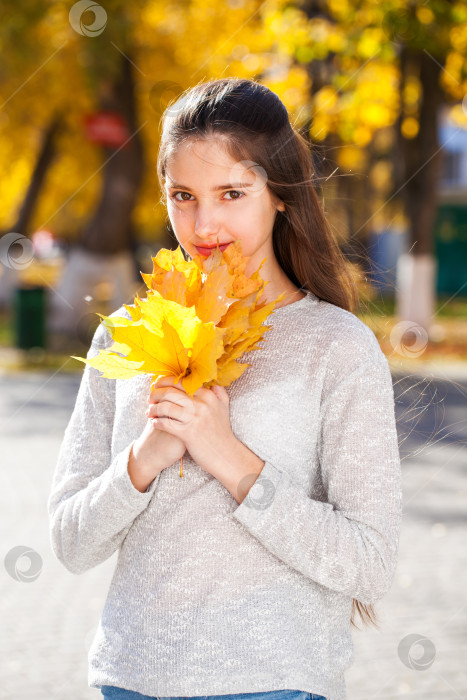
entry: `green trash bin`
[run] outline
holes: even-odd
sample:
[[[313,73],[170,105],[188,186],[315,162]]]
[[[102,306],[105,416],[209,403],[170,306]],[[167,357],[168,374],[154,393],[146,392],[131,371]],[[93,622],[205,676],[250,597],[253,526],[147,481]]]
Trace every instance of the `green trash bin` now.
[[[14,331],[16,347],[23,349],[29,349],[35,347],[45,348],[45,328],[46,306],[46,289],[41,286],[29,286],[31,287],[16,288],[14,298]]]

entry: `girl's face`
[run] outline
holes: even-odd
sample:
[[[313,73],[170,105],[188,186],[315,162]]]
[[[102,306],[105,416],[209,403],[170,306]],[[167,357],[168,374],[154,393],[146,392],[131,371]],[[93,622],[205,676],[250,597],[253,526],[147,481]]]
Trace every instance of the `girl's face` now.
[[[256,271],[263,259],[268,258],[261,269],[262,278],[269,279],[268,272],[274,276],[274,270],[278,264],[273,253],[272,230],[277,210],[285,210],[284,204],[272,195],[266,185],[266,173],[251,161],[236,162],[223,150],[221,139],[211,139],[187,142],[167,162],[165,186],[166,190],[168,215],[178,242],[190,256],[199,255],[205,258],[210,252],[203,247],[215,247],[218,237],[220,246],[240,239],[242,254],[251,258],[245,271],[248,276]]]

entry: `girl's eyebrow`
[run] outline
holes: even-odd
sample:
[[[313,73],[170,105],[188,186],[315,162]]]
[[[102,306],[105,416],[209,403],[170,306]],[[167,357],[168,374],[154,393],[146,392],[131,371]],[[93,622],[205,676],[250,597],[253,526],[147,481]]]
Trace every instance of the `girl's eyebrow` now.
[[[231,184],[217,185],[210,189],[213,191],[218,191],[226,189],[240,188],[244,188],[250,186],[250,183],[229,183]],[[173,182],[168,186],[171,188],[175,188],[184,190],[189,191],[190,187]]]

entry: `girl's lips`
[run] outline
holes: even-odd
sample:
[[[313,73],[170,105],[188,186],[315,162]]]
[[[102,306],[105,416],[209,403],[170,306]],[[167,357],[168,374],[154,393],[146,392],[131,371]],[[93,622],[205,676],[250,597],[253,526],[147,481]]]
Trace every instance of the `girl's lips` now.
[[[198,253],[202,255],[208,256],[212,253],[211,252],[217,249],[216,246],[215,246],[211,248],[207,248],[196,246],[195,246]],[[230,243],[228,243],[223,245],[219,245],[220,252],[226,249]]]

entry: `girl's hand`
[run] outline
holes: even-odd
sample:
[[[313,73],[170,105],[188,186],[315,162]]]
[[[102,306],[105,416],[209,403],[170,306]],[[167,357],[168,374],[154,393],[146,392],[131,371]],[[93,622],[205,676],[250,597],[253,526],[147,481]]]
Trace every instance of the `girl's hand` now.
[[[183,457],[187,449],[182,441],[166,432],[160,430],[148,420],[144,429],[139,438],[135,441],[130,454],[128,469],[132,482],[139,490],[144,491],[151,481],[164,469],[170,466]]]
[[[216,476],[226,464],[230,450],[237,441],[231,429],[229,405],[229,396],[225,388],[217,385],[209,389],[203,387],[197,390],[192,398],[187,395],[180,381],[174,386],[174,377],[164,377],[163,388],[159,384],[151,393],[149,399],[150,404],[148,413],[149,417],[157,419],[155,424],[158,428],[182,440],[194,461],[206,471]]]
[[[152,477],[153,478],[161,471],[182,458],[186,451],[186,447],[183,441],[176,436],[172,435],[165,431],[159,429],[157,423],[156,424],[150,419],[149,410],[146,413],[148,420],[144,429],[139,437],[135,442],[131,451],[130,460],[130,472],[136,476],[137,471],[142,478]],[[156,386],[164,385],[166,378],[162,378],[157,382]],[[161,389],[156,389],[153,394]]]

